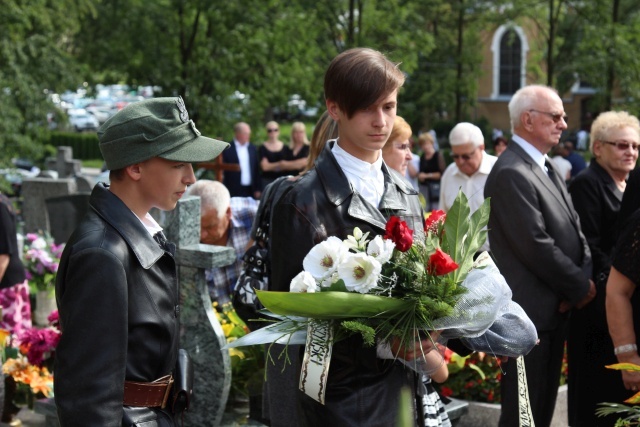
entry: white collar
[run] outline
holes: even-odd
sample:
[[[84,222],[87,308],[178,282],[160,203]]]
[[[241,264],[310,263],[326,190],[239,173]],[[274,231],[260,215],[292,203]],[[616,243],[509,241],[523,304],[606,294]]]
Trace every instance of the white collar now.
[[[511,139],[518,144],[531,158],[534,162],[540,166],[544,170],[545,168],[545,162],[546,156],[540,152],[540,151],[527,141],[518,135],[514,134]]]
[[[132,210],[132,212],[140,221],[148,232],[149,232],[152,237],[157,233],[163,230],[163,229],[152,216],[148,213],[142,218],[138,217]]]
[[[383,161],[381,153],[373,164],[362,160],[350,154],[339,146],[339,139],[337,139],[332,148],[332,152],[342,169],[357,176],[367,177],[368,176],[376,176],[378,172],[380,174]]]

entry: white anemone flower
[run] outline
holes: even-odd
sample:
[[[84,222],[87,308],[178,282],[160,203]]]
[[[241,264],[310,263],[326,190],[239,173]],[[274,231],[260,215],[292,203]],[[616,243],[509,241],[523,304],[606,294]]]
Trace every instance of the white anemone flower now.
[[[344,282],[346,288],[350,291],[356,291],[363,294],[376,287],[382,267],[379,261],[372,257],[364,253],[355,253],[348,256],[338,267],[338,273],[340,277]]]
[[[393,251],[395,247],[395,243],[391,240],[387,239],[383,239],[379,234],[370,242],[367,248],[367,254],[375,258],[382,264],[384,264],[390,260],[393,254]]]
[[[290,292],[307,293],[312,293],[316,292],[317,288],[316,281],[311,274],[306,271],[302,271],[296,276],[292,280],[290,286]]]
[[[35,249],[44,249],[47,247],[47,243],[42,237],[38,237],[32,242],[31,242],[30,246]]]
[[[326,240],[314,246],[306,256],[303,261],[303,266],[304,270],[310,273],[316,280],[322,280],[334,273],[338,266],[348,251],[343,245],[342,241],[335,236],[331,236]]]

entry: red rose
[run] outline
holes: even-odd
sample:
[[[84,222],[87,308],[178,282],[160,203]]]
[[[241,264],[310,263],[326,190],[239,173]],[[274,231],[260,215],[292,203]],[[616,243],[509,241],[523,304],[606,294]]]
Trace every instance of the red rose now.
[[[397,249],[402,252],[406,252],[411,246],[413,242],[413,230],[408,227],[405,221],[400,220],[398,217],[392,216],[386,224],[386,232],[384,238],[394,242]]]
[[[444,221],[446,217],[446,213],[441,210],[433,210],[425,220],[425,226],[424,224],[425,231],[437,232],[438,227],[440,223]]]
[[[439,248],[429,257],[429,264],[428,269],[430,273],[434,273],[438,276],[447,274],[455,270],[459,267],[457,263],[455,263],[451,257]]]
[[[450,387],[442,386],[441,385],[440,391],[443,396],[448,397],[452,396],[453,395],[453,391]]]

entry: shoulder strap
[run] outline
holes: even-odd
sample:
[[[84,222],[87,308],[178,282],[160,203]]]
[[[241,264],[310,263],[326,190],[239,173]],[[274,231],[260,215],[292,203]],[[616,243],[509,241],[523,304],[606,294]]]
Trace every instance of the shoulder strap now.
[[[271,218],[271,206],[277,201],[274,196],[278,193],[277,190],[283,182],[289,178],[288,176],[284,176],[277,179],[266,187],[263,192],[260,200],[260,204],[257,213],[252,232],[252,236],[256,242],[260,242],[261,246],[265,247],[269,239],[269,230]]]

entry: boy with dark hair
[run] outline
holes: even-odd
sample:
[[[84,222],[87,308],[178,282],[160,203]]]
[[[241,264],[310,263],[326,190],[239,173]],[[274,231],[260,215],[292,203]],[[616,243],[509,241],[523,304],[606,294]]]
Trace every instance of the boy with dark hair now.
[[[385,224],[391,215],[399,217],[417,233],[423,233],[423,215],[417,193],[403,177],[383,163],[381,151],[391,132],[396,114],[398,90],[404,82],[404,74],[381,53],[368,48],[357,48],[343,52],[334,59],[326,72],[324,87],[328,112],[338,125],[338,140],[329,140],[310,171],[299,178],[275,205],[271,233],[271,255],[272,271],[270,290],[288,291],[291,279],[303,269],[302,260],[314,245],[333,235],[343,240],[357,227],[372,237],[385,233]],[[393,358],[396,353],[408,361],[432,348],[429,340],[419,341],[410,348],[366,347],[358,334],[334,344],[323,405],[286,383],[293,380],[271,375],[267,380],[270,396],[271,425],[358,426],[387,426],[397,424],[401,389],[405,387],[415,391],[420,377]],[[279,419],[273,413],[284,399],[295,399],[298,412]],[[289,388],[289,396],[276,398],[275,389],[284,385]],[[274,360],[278,360],[278,354],[272,354]]]

